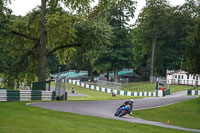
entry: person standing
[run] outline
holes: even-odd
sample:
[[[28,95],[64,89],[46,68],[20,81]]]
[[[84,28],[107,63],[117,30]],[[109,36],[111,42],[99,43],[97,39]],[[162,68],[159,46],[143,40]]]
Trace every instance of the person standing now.
[[[72,87],[72,91],[70,92],[75,93],[75,89],[76,88]]]

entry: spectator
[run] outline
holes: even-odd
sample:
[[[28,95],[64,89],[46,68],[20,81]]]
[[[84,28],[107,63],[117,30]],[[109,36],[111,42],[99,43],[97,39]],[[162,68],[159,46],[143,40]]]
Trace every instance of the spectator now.
[[[161,89],[162,91],[166,91],[164,90],[166,89],[164,85],[163,85]]]
[[[114,91],[112,91],[112,95],[113,97],[116,96],[116,95]]]
[[[75,89],[76,88],[72,87],[72,91],[70,92],[75,93]]]

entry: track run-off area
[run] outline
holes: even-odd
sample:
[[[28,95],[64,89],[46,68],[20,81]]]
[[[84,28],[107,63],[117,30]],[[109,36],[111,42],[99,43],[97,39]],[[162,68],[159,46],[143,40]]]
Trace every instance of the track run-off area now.
[[[141,119],[132,117],[127,115],[121,118],[119,117],[115,117],[114,114],[116,110],[125,100],[107,100],[105,101],[75,101],[55,102],[48,102],[32,103],[27,105],[29,105],[51,110],[67,112],[75,113],[85,115],[94,116],[111,119],[121,120],[130,122],[135,123],[146,124],[158,126],[167,128],[171,128],[181,130],[197,132],[200,132],[200,130],[196,129],[182,128],[184,127],[175,126],[158,122],[155,122]],[[139,99],[135,99],[134,102],[133,109],[133,113],[134,115],[134,110],[138,110],[152,108],[163,106],[176,103],[181,102],[195,98],[197,97],[195,96],[187,96],[187,91],[180,91],[182,92],[177,92],[167,96],[163,97],[150,97]]]

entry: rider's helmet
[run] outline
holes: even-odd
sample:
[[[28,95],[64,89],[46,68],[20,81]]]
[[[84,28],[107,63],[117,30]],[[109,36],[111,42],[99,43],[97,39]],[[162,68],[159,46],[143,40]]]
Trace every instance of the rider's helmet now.
[[[130,99],[130,102],[133,103],[134,103],[133,99]]]

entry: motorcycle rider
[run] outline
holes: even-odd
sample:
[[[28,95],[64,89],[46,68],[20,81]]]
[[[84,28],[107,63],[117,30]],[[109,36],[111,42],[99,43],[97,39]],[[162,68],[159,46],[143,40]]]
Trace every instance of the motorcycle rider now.
[[[119,110],[121,108],[127,106],[125,105],[130,105],[130,110],[128,114],[131,114],[133,107],[133,103],[134,103],[133,99],[131,99],[129,100],[124,102],[117,110]]]

